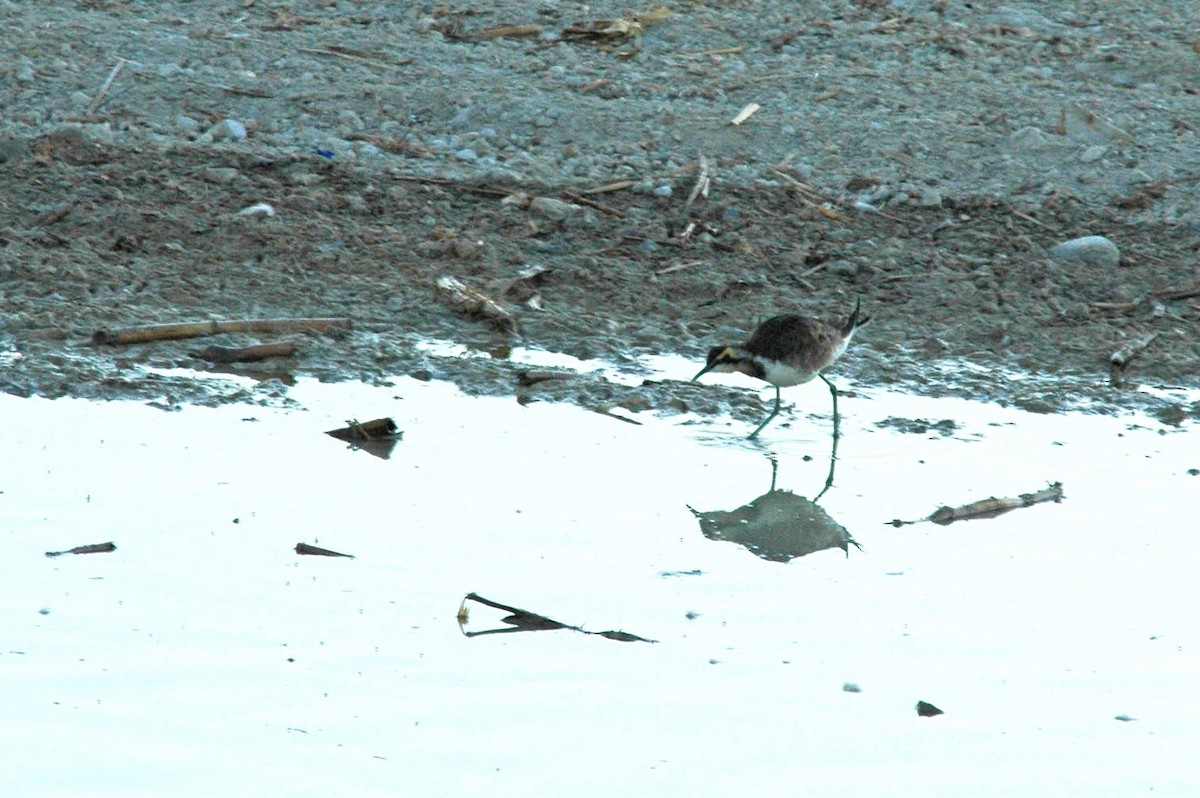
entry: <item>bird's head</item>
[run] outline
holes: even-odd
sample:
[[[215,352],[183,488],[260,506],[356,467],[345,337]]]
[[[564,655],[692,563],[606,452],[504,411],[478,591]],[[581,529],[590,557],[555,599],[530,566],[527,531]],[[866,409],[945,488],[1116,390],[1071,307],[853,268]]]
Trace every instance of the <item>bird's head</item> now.
[[[739,347],[726,345],[712,347],[708,352],[706,366],[692,379],[695,381],[708,372],[754,374],[753,364],[748,354]]]

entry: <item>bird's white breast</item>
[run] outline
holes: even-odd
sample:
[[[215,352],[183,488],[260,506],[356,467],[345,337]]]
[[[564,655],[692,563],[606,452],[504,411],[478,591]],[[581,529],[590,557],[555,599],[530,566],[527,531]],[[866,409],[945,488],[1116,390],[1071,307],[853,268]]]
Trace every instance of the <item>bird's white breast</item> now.
[[[777,361],[762,359],[762,364],[764,368],[764,378],[767,382],[780,387],[788,387],[798,385],[809,381],[816,376],[816,372],[807,372]]]

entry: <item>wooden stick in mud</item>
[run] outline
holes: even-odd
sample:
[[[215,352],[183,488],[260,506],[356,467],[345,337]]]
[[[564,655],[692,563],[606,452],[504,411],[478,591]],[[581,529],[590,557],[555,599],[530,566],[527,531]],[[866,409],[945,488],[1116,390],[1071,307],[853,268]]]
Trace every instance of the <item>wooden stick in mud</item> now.
[[[436,283],[438,294],[453,310],[464,315],[481,318],[490,322],[497,328],[515,334],[518,328],[516,319],[510,311],[493,298],[449,275],[439,277]]]
[[[1157,337],[1158,333],[1153,333],[1143,338],[1127,342],[1110,355],[1110,385],[1115,388],[1121,387],[1122,382],[1121,378],[1127,366]]]
[[[928,520],[940,525],[947,525],[956,521],[993,518],[1012,510],[1044,502],[1061,502],[1064,497],[1062,483],[1056,482],[1039,491],[1023,494],[1017,497],[996,498],[992,497],[957,507],[943,506],[926,518],[913,521],[892,520],[891,525],[898,527],[917,523]]]
[[[225,347],[213,345],[197,351],[189,352],[191,356],[207,360],[214,363],[253,362],[273,357],[290,357],[294,355],[296,350],[295,344],[290,342],[276,342],[239,348]]]
[[[351,321],[347,318],[282,318],[278,319],[263,319],[174,323],[150,325],[114,330],[97,330],[92,337],[92,344],[121,345],[206,336],[228,333],[274,333],[298,331],[312,331],[324,333],[341,332],[351,329]]]
[[[130,62],[128,60],[118,56],[117,62],[100,88],[96,97],[89,106],[85,115],[90,116],[95,113],[102,104],[113,83],[125,65]]]

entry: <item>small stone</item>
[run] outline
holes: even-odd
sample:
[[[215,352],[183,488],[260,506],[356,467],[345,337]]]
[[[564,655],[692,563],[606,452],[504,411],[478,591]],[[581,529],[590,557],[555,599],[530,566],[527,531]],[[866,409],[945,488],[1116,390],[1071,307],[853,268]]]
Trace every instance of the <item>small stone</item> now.
[[[858,274],[859,270],[858,264],[849,260],[832,260],[825,263],[825,270],[832,275],[847,277],[852,277]]]
[[[918,205],[925,207],[941,207],[943,204],[943,194],[937,189],[928,187],[924,187],[919,190],[917,198]]]
[[[80,125],[80,132],[82,133],[84,140],[90,143],[100,145],[110,145],[114,143],[114,135],[110,126],[106,123],[96,123],[94,124],[86,124]]]
[[[306,186],[316,185],[324,180],[321,175],[309,172],[292,174],[289,179],[291,183],[295,185]]]
[[[231,167],[211,167],[203,170],[202,177],[208,182],[220,184],[228,184],[233,182],[238,176],[238,169]]]
[[[455,238],[451,243],[450,249],[454,256],[461,260],[475,260],[480,258],[486,252],[486,245],[484,241],[476,239]]]
[[[455,153],[455,157],[459,160],[467,162],[473,162],[477,161],[479,157],[476,151],[470,148],[464,148],[459,150]]]
[[[227,118],[219,122],[207,131],[206,135],[213,141],[229,140],[238,141],[244,140],[247,136],[247,131],[245,126],[236,120]]]
[[[200,128],[200,122],[194,118],[185,115],[181,115],[175,118],[175,126],[178,131],[183,134],[189,136],[198,135]]]
[[[1108,147],[1100,144],[1096,144],[1089,146],[1083,150],[1078,159],[1083,163],[1092,163],[1102,158],[1107,153]]]
[[[1120,252],[1116,244],[1106,237],[1097,235],[1082,237],[1061,243],[1050,250],[1050,256],[1059,261],[1067,263],[1082,263],[1102,268],[1113,268],[1120,264]]]
[[[856,693],[861,693],[861,688],[858,684],[851,682],[845,682],[842,687],[843,692]]]
[[[654,196],[662,198],[669,198],[673,196],[673,188],[669,185],[661,185],[654,188],[652,192]]]
[[[535,197],[529,204],[530,211],[553,219],[562,219],[580,212],[582,208],[575,204],[549,197]]]
[[[353,132],[365,129],[365,124],[357,112],[351,109],[343,109],[337,113],[338,120],[343,126]]]
[[[1040,129],[1036,127],[1029,126],[1018,129],[1009,135],[1009,140],[1011,144],[1020,149],[1030,151],[1042,150],[1050,147],[1052,143],[1049,137]]]
[[[1076,141],[1107,142],[1116,141],[1128,144],[1136,144],[1133,136],[1075,102],[1071,102],[1066,105],[1061,113],[1060,119],[1061,127],[1068,137]]]

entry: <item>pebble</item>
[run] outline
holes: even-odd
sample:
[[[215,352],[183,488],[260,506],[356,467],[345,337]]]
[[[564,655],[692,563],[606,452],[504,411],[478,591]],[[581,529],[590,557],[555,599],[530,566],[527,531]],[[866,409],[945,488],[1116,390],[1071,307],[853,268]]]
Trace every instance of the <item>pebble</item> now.
[[[85,140],[91,143],[101,145],[110,145],[114,143],[114,135],[110,126],[106,123],[94,123],[80,125],[80,130]]]
[[[1066,263],[1076,262],[1089,264],[1100,268],[1112,268],[1118,266],[1120,261],[1120,250],[1114,242],[1103,236],[1095,235],[1078,238],[1061,243],[1050,250],[1050,256],[1059,261]]]
[[[346,128],[352,132],[360,131],[365,129],[365,124],[360,116],[353,109],[343,109],[338,112],[337,116],[340,123]]]
[[[216,124],[204,134],[205,139],[211,141],[231,140],[236,141],[244,140],[247,136],[247,128],[240,122],[233,119],[226,118]]]
[[[673,196],[673,188],[669,185],[661,185],[654,188],[652,192],[654,196],[662,198],[669,198]]]
[[[1092,163],[1104,157],[1108,149],[1106,145],[1096,144],[1087,147],[1079,154],[1079,161],[1083,163]]]
[[[942,207],[944,199],[941,191],[937,189],[928,187],[923,187],[919,189],[917,200],[918,205],[925,207]]]
[[[219,184],[228,184],[234,181],[238,175],[238,169],[231,167],[211,167],[203,170],[202,175],[206,181]]]
[[[323,181],[323,177],[321,175],[309,172],[303,172],[294,174],[290,176],[290,182],[295,185],[304,186],[308,186],[315,185]]]
[[[1041,150],[1049,147],[1053,144],[1047,134],[1037,127],[1029,126],[1020,128],[1009,135],[1009,142],[1021,150]]]
[[[558,199],[547,197],[535,197],[529,204],[530,211],[554,219],[563,219],[582,210],[580,206]]]
[[[828,274],[846,277],[854,277],[859,271],[859,267],[857,263],[847,260],[832,260],[825,263],[825,268]]]
[[[175,120],[175,127],[178,132],[186,136],[198,135],[201,123],[194,118],[184,115],[178,115]]]

